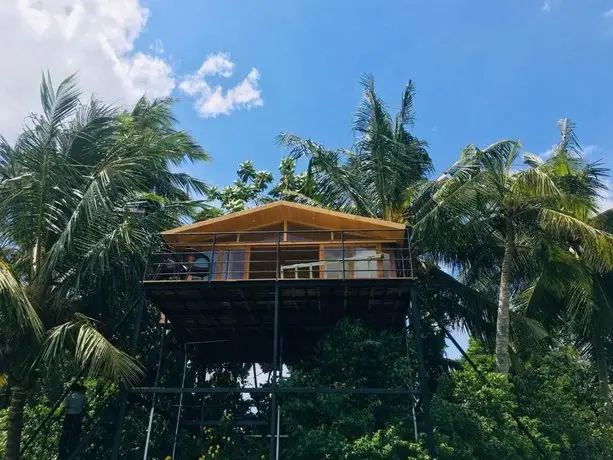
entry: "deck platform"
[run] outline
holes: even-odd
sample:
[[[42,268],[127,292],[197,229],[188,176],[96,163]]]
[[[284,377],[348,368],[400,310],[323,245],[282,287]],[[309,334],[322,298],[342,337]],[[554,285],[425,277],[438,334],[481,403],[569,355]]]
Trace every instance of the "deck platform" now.
[[[323,333],[330,330],[343,317],[357,318],[369,327],[379,330],[402,331],[410,299],[410,289],[415,280],[404,278],[392,279],[316,279],[207,281],[168,280],[148,281],[144,283],[148,298],[157,305],[168,320],[182,342],[210,342],[201,348],[204,362],[251,362],[270,363],[272,359],[275,295],[277,288],[279,299],[279,332],[283,362],[290,363],[309,355]]]

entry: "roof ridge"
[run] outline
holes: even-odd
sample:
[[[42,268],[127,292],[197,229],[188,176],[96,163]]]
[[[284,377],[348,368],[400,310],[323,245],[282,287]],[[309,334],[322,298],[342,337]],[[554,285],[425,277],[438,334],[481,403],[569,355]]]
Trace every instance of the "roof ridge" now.
[[[375,226],[396,229],[403,229],[406,225],[380,219],[356,215],[314,206],[282,200],[278,200],[265,204],[206,220],[184,225],[163,232],[161,233],[167,235],[184,233],[192,230],[205,228],[217,224],[275,208],[278,207],[284,207],[303,210],[321,215],[351,220],[365,224],[369,223]]]

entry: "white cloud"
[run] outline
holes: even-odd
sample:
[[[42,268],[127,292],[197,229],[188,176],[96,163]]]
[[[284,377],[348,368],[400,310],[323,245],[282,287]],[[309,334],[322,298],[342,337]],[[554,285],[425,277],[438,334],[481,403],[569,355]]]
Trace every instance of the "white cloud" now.
[[[208,118],[215,117],[221,114],[228,114],[235,110],[246,109],[264,105],[259,86],[260,73],[256,68],[252,68],[245,78],[232,88],[225,90],[219,85],[213,85],[208,81],[209,77],[216,77],[229,78],[233,75],[235,66],[227,53],[210,54],[204,61],[198,71],[193,74],[185,76],[180,82],[179,87],[184,93],[196,98],[194,107],[202,117]]]
[[[543,4],[541,8],[542,11],[545,12],[550,12],[551,10],[551,2],[548,0],[546,0]]]
[[[130,105],[144,93],[151,97],[168,96],[176,85],[170,64],[158,56],[134,51],[134,44],[146,25],[150,12],[140,4],[140,0],[0,0],[0,41],[5,45],[0,47],[0,61],[4,64],[0,75],[0,133],[11,140],[19,131],[27,114],[39,110],[38,86],[41,78],[41,71],[49,69],[55,83],[78,70],[80,85],[85,94],[95,93],[107,102]]]
[[[613,18],[613,8],[604,12],[603,12],[602,16],[606,18]]]
[[[587,156],[592,155],[595,153],[597,153],[601,150],[600,149],[597,145],[588,145],[582,148],[582,152],[583,156]]]
[[[581,154],[585,157],[592,155],[601,151],[600,147],[596,145],[587,145],[581,149]],[[538,154],[541,158],[546,160],[551,157],[555,149],[559,148],[557,145],[553,145],[551,148],[545,151]]]
[[[556,146],[555,145],[551,148],[538,154],[538,156],[545,160],[551,157]]]

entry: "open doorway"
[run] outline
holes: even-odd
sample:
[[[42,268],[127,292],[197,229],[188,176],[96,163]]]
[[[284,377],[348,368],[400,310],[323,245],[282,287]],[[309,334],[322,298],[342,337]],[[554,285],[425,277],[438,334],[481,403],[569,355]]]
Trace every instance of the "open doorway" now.
[[[300,279],[319,278],[320,269],[319,250],[318,246],[292,246],[281,246],[279,249],[278,259],[279,267],[279,277],[286,279]],[[277,247],[266,247],[264,248],[252,248],[251,251],[249,275],[249,279],[275,279],[277,276]]]

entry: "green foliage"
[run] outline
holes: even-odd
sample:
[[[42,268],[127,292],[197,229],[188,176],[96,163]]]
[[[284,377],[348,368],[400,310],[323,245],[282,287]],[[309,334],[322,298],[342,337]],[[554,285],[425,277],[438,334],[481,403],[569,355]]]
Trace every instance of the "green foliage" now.
[[[437,431],[440,457],[444,459],[529,459],[538,459],[540,456],[528,438],[521,433],[511,415],[517,408],[511,385],[506,377],[500,374],[486,373],[487,383],[482,382],[472,369],[465,368],[451,376],[446,388],[441,388],[432,403],[432,413]]]
[[[307,173],[296,174],[296,160],[285,156],[278,167],[279,177],[277,182],[273,184],[275,176],[270,171],[262,170],[256,170],[251,160],[240,163],[237,172],[238,178],[229,186],[224,186],[221,190],[216,187],[211,187],[206,194],[209,203],[205,204],[193,217],[198,221],[220,216],[226,213],[236,212],[251,207],[277,200],[297,201],[305,196],[301,193],[306,189]]]
[[[520,428],[513,418],[513,413],[518,416],[547,458],[558,459],[602,459],[613,458],[613,426],[605,414],[602,402],[597,395],[592,369],[570,348],[564,348],[543,354],[531,363],[528,369],[514,375],[510,381],[504,376],[491,372],[494,362],[491,356],[483,354],[482,350],[473,341],[469,355],[486,377],[485,383],[465,361],[462,370],[452,373],[448,380],[442,383],[433,402],[432,412],[435,422],[440,458],[459,459],[538,459],[542,458],[541,452]]]
[[[346,448],[343,458],[349,460],[427,460],[430,458],[423,446],[416,442],[406,441],[406,433],[400,433],[397,427],[393,426],[385,430],[379,430],[359,438]]]
[[[424,458],[420,444],[412,441],[411,399],[405,396],[355,396],[340,394],[322,394],[283,398],[282,405],[283,428],[291,436],[284,445],[283,457],[298,459],[327,458],[332,459],[389,459]],[[406,355],[407,351],[402,334],[372,331],[355,321],[343,320],[330,335],[324,337],[311,358],[290,368],[290,377],[282,384],[292,386],[310,386],[400,388],[415,385],[410,380],[411,372]]]
[[[613,458],[613,426],[611,417],[598,394],[594,370],[572,347],[563,347],[544,354],[537,355],[524,372],[519,373],[513,380],[518,402],[526,416],[538,420],[537,429],[552,442],[556,444],[561,459],[602,459]]]

